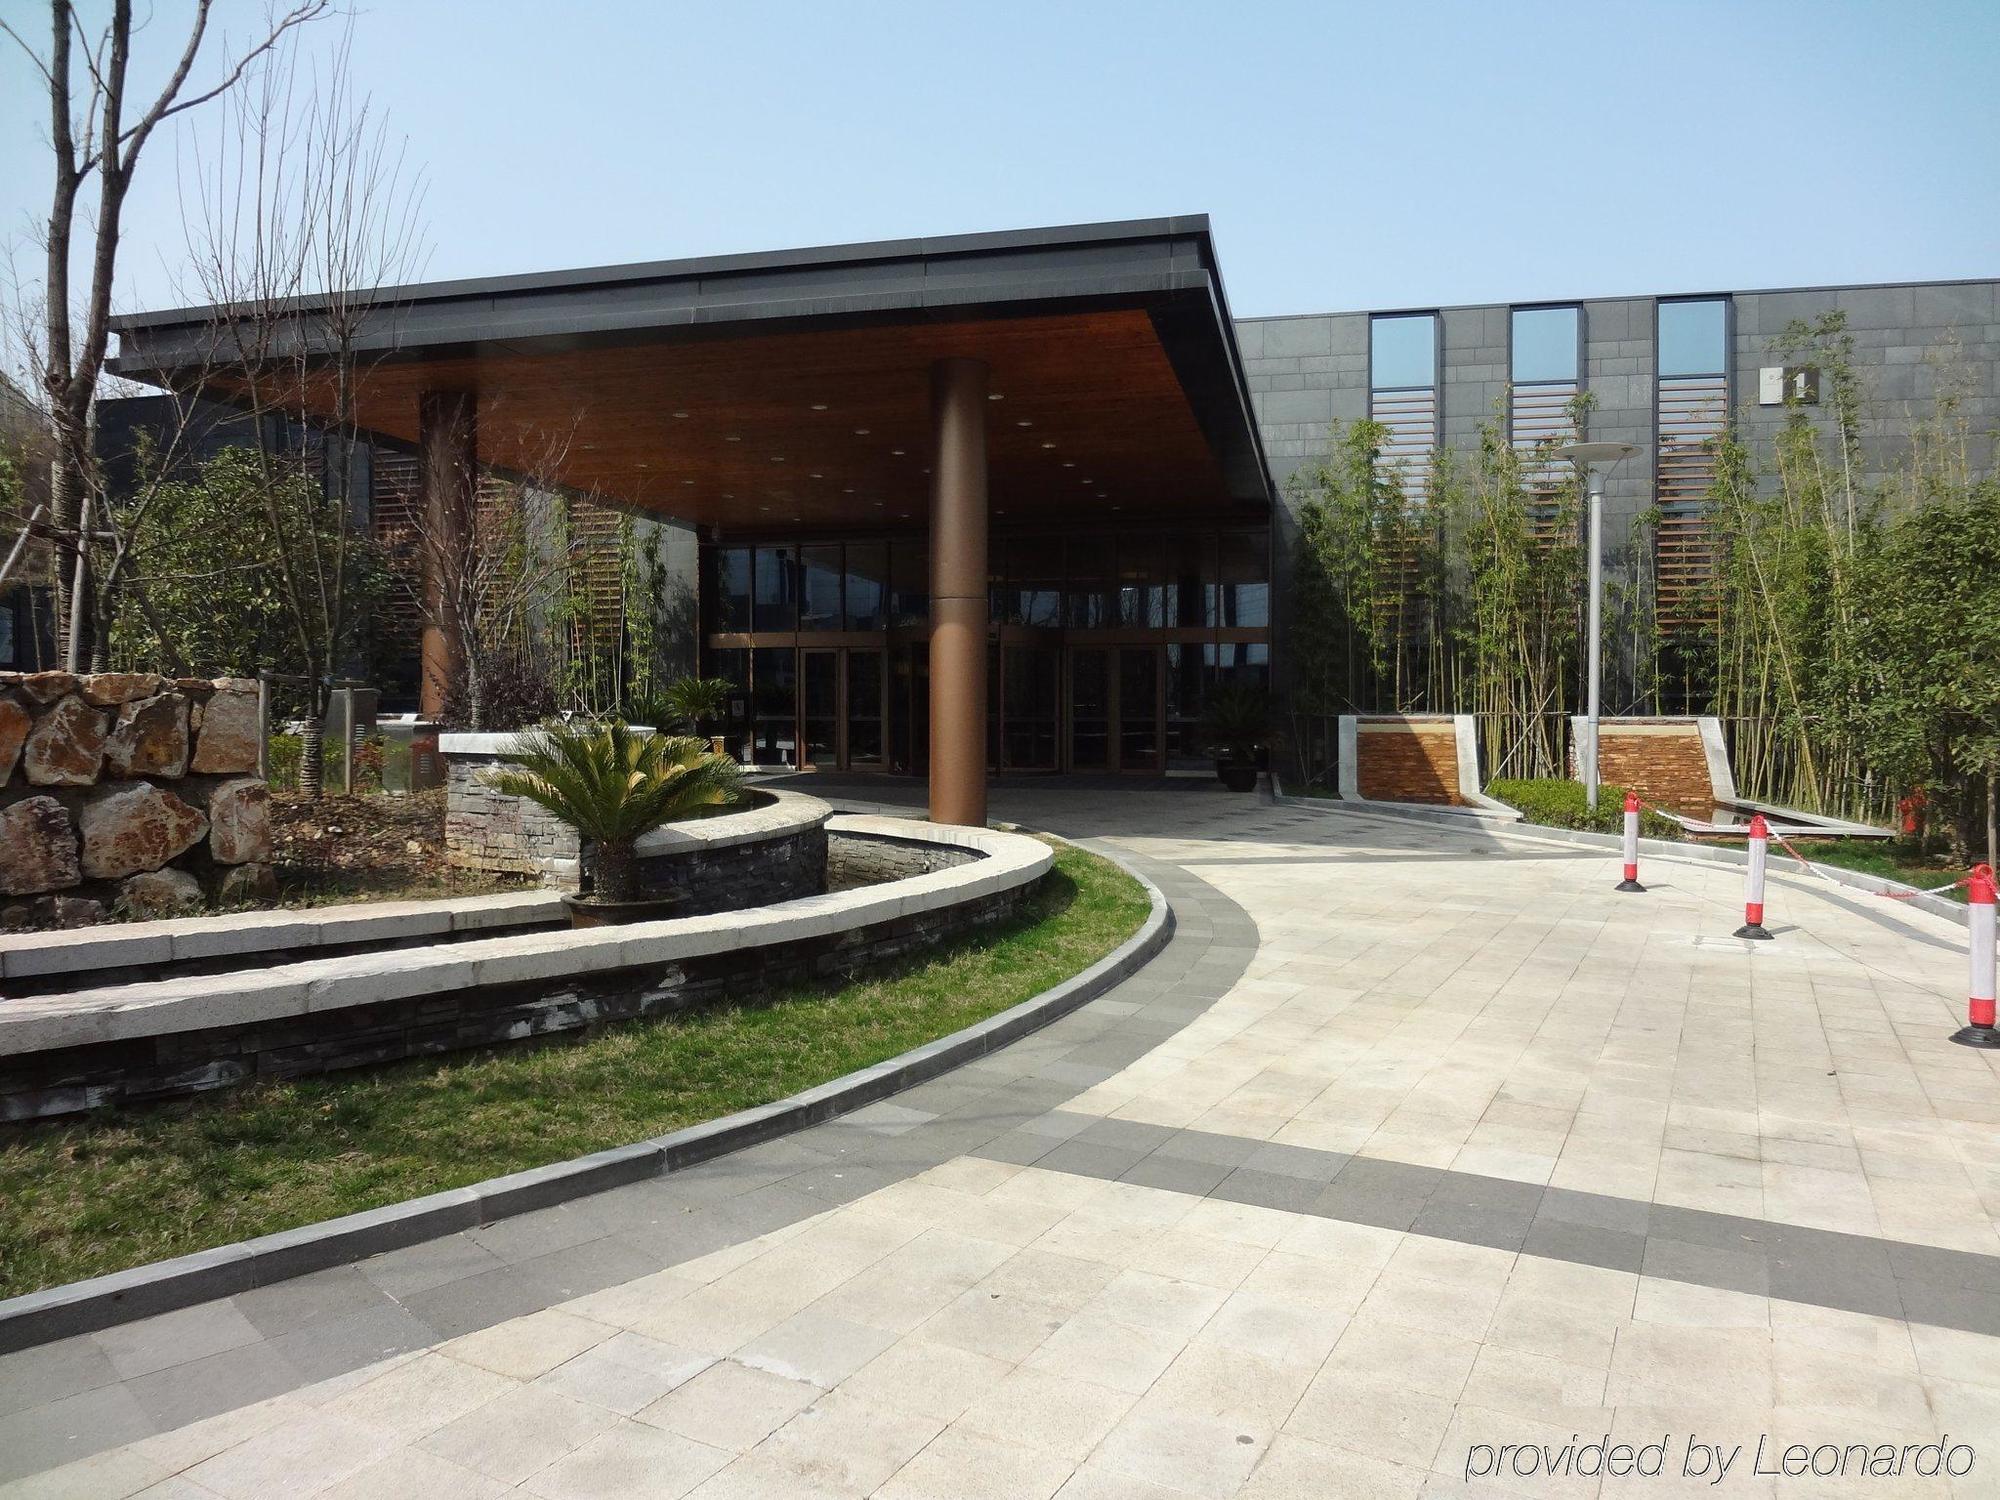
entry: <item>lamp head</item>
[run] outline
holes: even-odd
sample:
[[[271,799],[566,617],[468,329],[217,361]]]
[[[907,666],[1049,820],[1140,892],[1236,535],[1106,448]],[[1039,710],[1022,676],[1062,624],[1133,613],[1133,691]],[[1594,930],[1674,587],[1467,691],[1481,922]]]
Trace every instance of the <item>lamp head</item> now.
[[[1578,441],[1562,445],[1556,450],[1559,455],[1569,459],[1584,469],[1614,464],[1639,452],[1639,447],[1630,443],[1611,441]]]

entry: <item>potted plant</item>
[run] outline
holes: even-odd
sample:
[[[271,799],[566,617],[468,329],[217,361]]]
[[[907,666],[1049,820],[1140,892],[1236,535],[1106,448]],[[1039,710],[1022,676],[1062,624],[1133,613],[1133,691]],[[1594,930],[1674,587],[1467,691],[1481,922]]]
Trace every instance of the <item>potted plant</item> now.
[[[488,781],[498,791],[532,801],[575,829],[591,859],[592,881],[588,895],[564,895],[575,928],[658,919],[682,898],[680,892],[647,898],[640,891],[636,842],[650,830],[738,800],[741,772],[734,759],[713,753],[700,739],[642,733],[621,722],[555,724],[527,733],[509,758],[512,763],[489,774]]]
[[[714,752],[722,753],[724,746],[714,727],[725,715],[732,686],[727,679],[684,676],[669,684],[661,701],[666,714],[695,734],[709,739]]]
[[[1268,692],[1252,683],[1224,684],[1208,694],[1201,717],[1201,731],[1210,754],[1214,757],[1218,779],[1232,792],[1252,791],[1272,737]]]

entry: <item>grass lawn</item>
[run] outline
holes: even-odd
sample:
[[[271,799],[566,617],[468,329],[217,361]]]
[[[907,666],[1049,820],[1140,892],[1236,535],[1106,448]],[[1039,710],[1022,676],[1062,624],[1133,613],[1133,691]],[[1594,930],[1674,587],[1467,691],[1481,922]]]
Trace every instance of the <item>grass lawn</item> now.
[[[642,1139],[776,1099],[907,1050],[1023,1001],[1093,963],[1136,931],[1150,908],[1143,887],[1105,860],[1059,843],[1054,869],[1020,915],[1002,927],[841,985],[803,986],[687,1017],[621,1024],[569,1043],[462,1054],[88,1117],[0,1128],[0,1295],[12,1295],[361,1210]]]

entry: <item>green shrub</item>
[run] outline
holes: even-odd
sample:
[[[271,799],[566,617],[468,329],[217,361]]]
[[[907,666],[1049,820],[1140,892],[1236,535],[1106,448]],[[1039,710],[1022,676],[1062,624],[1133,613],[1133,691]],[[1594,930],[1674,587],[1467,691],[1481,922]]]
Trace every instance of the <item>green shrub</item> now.
[[[1485,786],[1486,794],[1520,811],[1527,822],[1546,826],[1622,834],[1625,787],[1600,785],[1598,806],[1593,814],[1586,804],[1583,784],[1565,779],[1544,778],[1527,780],[1497,779]],[[1686,837],[1679,824],[1650,810],[1641,810],[1640,834],[1650,838],[1678,840]]]
[[[297,791],[302,758],[302,742],[299,736],[290,734],[272,734],[268,743],[268,784],[273,790]]]

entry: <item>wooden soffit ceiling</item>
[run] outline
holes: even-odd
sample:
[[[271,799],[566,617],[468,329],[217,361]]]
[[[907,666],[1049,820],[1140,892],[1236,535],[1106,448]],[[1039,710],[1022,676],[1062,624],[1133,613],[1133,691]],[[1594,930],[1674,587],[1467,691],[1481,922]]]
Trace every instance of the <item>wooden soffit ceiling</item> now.
[[[942,357],[977,357],[991,369],[988,434],[991,506],[1011,516],[1065,516],[1078,510],[1160,512],[1226,509],[1231,504],[1221,471],[1147,311],[1127,308],[1031,316],[837,327],[554,350],[487,345],[475,354],[378,364],[361,378],[357,414],[361,427],[414,444],[421,392],[460,389],[477,393],[480,462],[683,520],[726,527],[891,525],[923,517],[928,502],[929,367]]]

